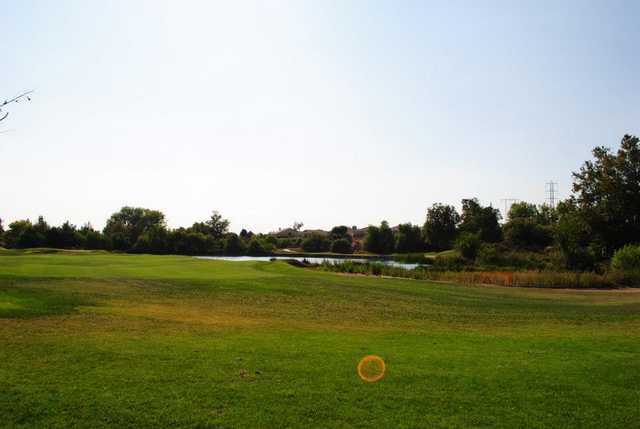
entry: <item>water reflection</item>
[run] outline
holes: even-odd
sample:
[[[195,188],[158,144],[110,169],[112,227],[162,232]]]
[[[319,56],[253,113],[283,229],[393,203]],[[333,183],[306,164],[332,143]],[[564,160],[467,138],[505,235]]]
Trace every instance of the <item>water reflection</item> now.
[[[356,258],[358,257],[346,258],[318,257],[281,256],[198,256],[197,259],[205,259],[231,261],[241,262],[246,261],[269,261],[273,259],[285,260],[292,259],[299,261],[306,261],[313,264],[319,264],[324,262],[337,263],[346,261],[359,262],[359,263],[372,262],[380,263],[385,265],[409,269],[413,269],[419,266],[421,264],[413,263],[404,263],[391,260],[387,260],[366,258]]]

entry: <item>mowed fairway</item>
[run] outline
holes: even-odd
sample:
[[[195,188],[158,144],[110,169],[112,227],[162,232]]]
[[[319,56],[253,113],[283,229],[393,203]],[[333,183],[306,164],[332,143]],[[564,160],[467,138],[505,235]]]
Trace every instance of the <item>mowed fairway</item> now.
[[[460,286],[409,280],[345,276],[292,267],[285,263],[205,261],[187,257],[77,253],[30,254],[6,251],[0,254],[0,427],[199,427],[323,427],[386,427],[625,428],[640,427],[640,294],[635,291],[564,291]],[[377,383],[364,383],[355,369],[362,356],[376,354],[385,359],[388,373]]]

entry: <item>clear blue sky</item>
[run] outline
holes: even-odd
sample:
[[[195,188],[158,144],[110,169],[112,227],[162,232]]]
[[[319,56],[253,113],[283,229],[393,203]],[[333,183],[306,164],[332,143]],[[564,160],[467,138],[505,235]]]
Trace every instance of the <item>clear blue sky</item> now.
[[[125,204],[164,210],[171,226],[189,225],[217,209],[232,221],[232,231],[245,227],[263,233],[301,220],[310,228],[343,224],[363,226],[386,219],[391,223],[423,221],[427,207],[436,201],[459,205],[460,199],[474,196],[497,207],[505,196],[543,203],[545,181],[557,180],[563,198],[570,192],[571,175],[599,144],[615,147],[624,133],[640,134],[640,2],[593,1],[415,2],[401,1],[171,2],[112,2],[60,1],[2,1],[2,75],[0,97],[7,98],[26,89],[36,88],[32,103],[14,105],[0,129],[16,131],[0,134],[0,216],[6,221],[43,215],[52,223],[89,221],[101,228],[109,215]]]

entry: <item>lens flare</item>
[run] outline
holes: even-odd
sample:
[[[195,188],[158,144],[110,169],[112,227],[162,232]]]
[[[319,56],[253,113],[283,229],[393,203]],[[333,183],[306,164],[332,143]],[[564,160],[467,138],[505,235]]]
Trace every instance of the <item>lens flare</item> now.
[[[357,372],[361,379],[367,382],[375,382],[380,380],[385,376],[386,366],[383,359],[378,356],[374,355],[368,355],[361,359],[357,367]]]

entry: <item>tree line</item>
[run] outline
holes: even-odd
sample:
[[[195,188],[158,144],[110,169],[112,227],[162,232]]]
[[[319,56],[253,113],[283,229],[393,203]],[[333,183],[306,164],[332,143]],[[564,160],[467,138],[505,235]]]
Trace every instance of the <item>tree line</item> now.
[[[137,207],[124,207],[117,212],[111,215],[102,231],[96,230],[89,223],[80,228],[66,222],[61,226],[51,226],[40,216],[35,224],[28,220],[19,220],[10,224],[9,229],[5,232],[0,221],[0,242],[6,247],[15,248],[48,247],[66,249],[108,250],[137,253],[203,255],[225,254],[230,255],[267,255],[273,251],[272,240],[267,236],[250,232],[243,229],[239,235],[228,231],[230,222],[215,210],[207,221],[195,222],[191,227],[171,229],[167,227],[165,215],[160,211]]]
[[[503,223],[499,211],[491,206],[483,206],[477,198],[463,199],[459,213],[454,206],[437,203],[427,210],[425,223],[421,226],[405,223],[393,228],[384,220],[379,226],[370,225],[362,242],[353,238],[354,227],[336,226],[327,234],[313,233],[296,242],[304,251],[346,253],[362,250],[378,254],[405,253],[457,249],[460,256],[467,261],[482,260],[496,263],[508,252],[526,252],[534,258],[539,254],[558,254],[565,268],[581,270],[592,270],[611,258],[616,251],[628,245],[640,243],[640,146],[638,137],[625,134],[616,152],[601,146],[593,150],[593,159],[585,162],[578,172],[573,172],[573,194],[555,207],[522,202],[513,203]],[[5,232],[0,219],[0,245],[12,248],[45,247],[113,250],[127,252],[199,255],[268,255],[278,248],[291,244],[291,240],[280,240],[271,235],[255,234],[243,229],[238,235],[229,231],[229,221],[216,212],[208,219],[186,228],[169,229],[163,212],[137,207],[124,207],[109,218],[103,230],[99,231],[87,224],[79,228],[67,222],[60,226],[51,226],[41,217],[34,223],[28,220],[19,220],[11,223]],[[627,248],[627,254],[634,254]]]

